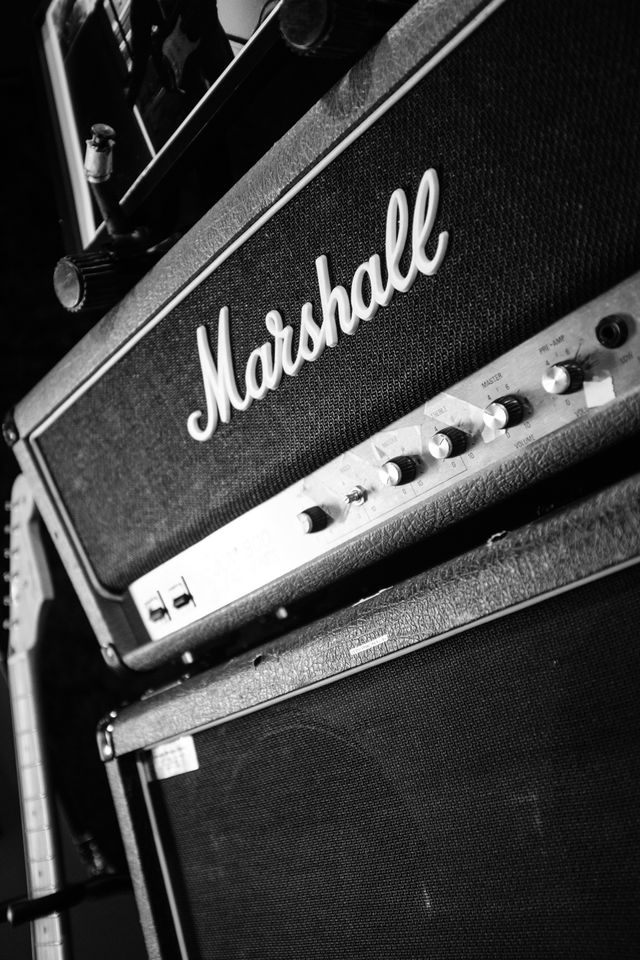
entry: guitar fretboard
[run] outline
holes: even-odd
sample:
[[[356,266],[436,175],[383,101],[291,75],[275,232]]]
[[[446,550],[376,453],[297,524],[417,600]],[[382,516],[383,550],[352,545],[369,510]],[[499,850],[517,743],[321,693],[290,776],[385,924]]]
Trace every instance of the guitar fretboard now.
[[[37,647],[40,637],[43,606],[52,597],[52,588],[40,536],[37,513],[31,493],[23,477],[18,477],[13,488],[11,506],[11,548],[8,552],[11,559],[11,568],[8,579],[11,584],[9,634],[9,652],[7,664],[21,805],[28,891],[32,899],[55,893],[61,887],[57,853],[56,832],[42,730],[36,663]],[[31,922],[33,960],[67,960],[64,918],[56,912]]]
[[[60,879],[56,856],[55,837],[44,756],[44,750],[38,720],[38,710],[35,696],[33,651],[10,654],[8,664],[17,764],[20,787],[27,877],[30,896],[37,897],[52,893],[59,889]],[[60,914],[53,914],[32,922],[33,953],[36,960],[65,960],[64,932]]]

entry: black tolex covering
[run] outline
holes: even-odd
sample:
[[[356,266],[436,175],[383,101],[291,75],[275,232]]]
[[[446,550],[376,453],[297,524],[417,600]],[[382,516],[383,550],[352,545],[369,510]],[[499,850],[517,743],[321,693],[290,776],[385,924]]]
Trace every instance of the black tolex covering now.
[[[38,443],[100,581],[118,590],[161,562],[272,495],[634,271],[640,263],[640,62],[637,52],[640,10],[635,0],[509,0],[418,85],[261,228],[45,431]],[[356,267],[375,252],[383,253],[386,203],[395,187],[406,189],[411,207],[422,173],[431,166],[438,172],[442,194],[434,234],[449,230],[449,250],[436,277],[420,276],[411,292],[399,294],[353,337],[348,337],[242,414],[235,412],[208,442],[197,443],[186,430],[188,416],[205,405],[194,331],[206,321],[214,348],[219,309],[229,306],[235,367],[241,379],[249,353],[266,340],[265,312],[276,308],[297,329],[301,304],[310,299],[319,316],[315,258],[327,254],[333,282],[349,285]]]
[[[473,960],[483,957],[529,960],[632,960],[640,952],[638,845],[640,830],[640,652],[637,642],[640,595],[637,566],[446,640],[194,735],[201,769],[151,784],[190,952],[194,960],[317,958]]]

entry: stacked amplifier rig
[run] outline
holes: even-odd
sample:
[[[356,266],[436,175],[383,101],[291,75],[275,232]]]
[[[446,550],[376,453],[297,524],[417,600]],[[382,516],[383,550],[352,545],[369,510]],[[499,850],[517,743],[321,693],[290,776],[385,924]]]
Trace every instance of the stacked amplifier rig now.
[[[151,957],[637,956],[638,713],[637,593],[640,394],[640,109],[639,12],[631,1],[421,1],[251,170],[15,410],[15,453],[108,662],[144,672],[175,663],[174,684],[107,719],[100,734]],[[499,541],[474,543],[468,532],[486,515],[502,531],[516,515],[522,525]],[[559,489],[556,512],[528,524],[541,501],[540,484]],[[230,659],[231,640],[245,630],[259,645]],[[293,631],[290,610],[303,611]]]

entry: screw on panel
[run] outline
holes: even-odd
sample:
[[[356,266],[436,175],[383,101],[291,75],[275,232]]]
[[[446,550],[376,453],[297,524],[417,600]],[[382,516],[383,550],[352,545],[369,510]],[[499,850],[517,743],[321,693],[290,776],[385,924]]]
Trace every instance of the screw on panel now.
[[[10,448],[19,440],[19,435],[13,416],[13,410],[10,410],[6,415],[2,425],[2,431],[5,442]]]

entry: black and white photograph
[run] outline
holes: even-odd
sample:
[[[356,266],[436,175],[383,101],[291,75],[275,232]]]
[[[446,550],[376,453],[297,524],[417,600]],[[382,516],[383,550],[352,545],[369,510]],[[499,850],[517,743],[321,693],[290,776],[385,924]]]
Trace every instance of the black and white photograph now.
[[[639,960],[640,948],[640,6],[631,0],[25,0],[4,9],[6,45],[0,75],[4,164],[0,182],[1,452],[3,617],[0,638],[0,959],[9,960]]]

